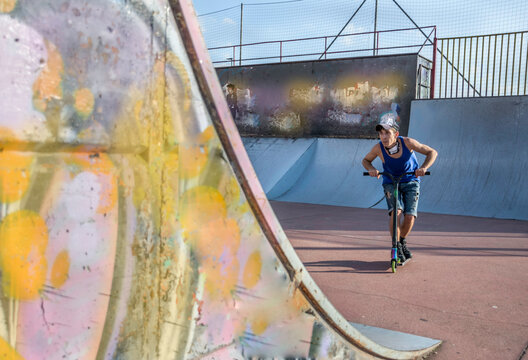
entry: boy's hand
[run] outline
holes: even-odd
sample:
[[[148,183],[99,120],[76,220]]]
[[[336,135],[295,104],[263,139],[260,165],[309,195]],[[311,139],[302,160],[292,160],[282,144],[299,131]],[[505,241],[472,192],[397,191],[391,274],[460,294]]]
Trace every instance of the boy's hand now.
[[[420,168],[415,171],[415,175],[419,177],[421,176],[425,176],[425,174],[427,171],[428,170],[424,168]]]
[[[369,174],[372,178],[373,177],[379,178],[380,177],[379,173],[380,172],[376,169],[372,170],[369,170]]]

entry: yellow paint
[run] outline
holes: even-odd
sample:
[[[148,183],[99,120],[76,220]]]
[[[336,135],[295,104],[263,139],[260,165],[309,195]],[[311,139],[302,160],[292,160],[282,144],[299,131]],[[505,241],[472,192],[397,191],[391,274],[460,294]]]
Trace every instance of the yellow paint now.
[[[210,141],[215,138],[215,134],[216,136],[214,129],[212,125],[209,125],[200,135],[198,138],[198,142],[201,144],[204,144]]]
[[[191,236],[191,242],[194,248],[201,258],[210,257],[218,259],[222,254],[225,247],[234,255],[239,248],[240,240],[240,231],[236,221],[233,219],[224,219],[221,218],[205,223],[194,233]]]
[[[238,281],[239,269],[239,264],[237,258],[232,258],[229,260],[223,261],[208,259],[202,262],[201,269],[206,275],[206,281],[204,285],[205,289],[211,298],[213,299],[225,301],[233,297],[235,287]]]
[[[262,258],[260,252],[254,251],[249,257],[244,268],[243,281],[244,286],[248,288],[253,288],[257,284],[260,279],[262,267]]]
[[[57,256],[52,267],[50,279],[51,285],[56,288],[60,288],[65,282],[68,278],[68,276],[70,265],[70,259],[69,254],[66,250],[62,250]]]
[[[223,178],[221,184],[220,182],[219,188],[224,195],[225,193],[225,198],[227,205],[230,210],[235,210],[240,216],[240,210],[236,208],[240,207],[240,188],[237,179],[233,175],[228,178]]]
[[[33,158],[34,157],[26,154],[10,152],[0,152],[0,202],[5,203],[9,203],[20,200],[26,192],[29,186],[31,176],[30,168]]]
[[[47,261],[45,257],[45,252],[48,241],[48,231],[45,222],[37,213],[26,210],[20,210],[6,216],[0,225],[0,267],[2,274],[2,285],[4,294],[9,297],[22,300],[29,300],[37,298],[44,285],[47,271]]]
[[[5,142],[16,140],[16,137],[12,131],[12,130],[6,127],[0,126],[0,144],[4,145],[2,144]]]
[[[251,209],[248,202],[246,201],[242,203],[238,208],[239,213],[241,214],[252,211],[251,210]]]
[[[0,0],[0,13],[7,13],[12,11],[15,7],[16,6],[17,0]]]
[[[61,85],[64,68],[62,57],[57,48],[50,42],[46,40],[45,44],[48,54],[48,60],[46,64],[33,85],[34,101],[35,107],[41,111],[45,111],[47,107],[48,102],[54,99],[62,99],[63,95]]]
[[[269,320],[267,316],[266,312],[262,311],[255,313],[253,318],[251,322],[251,328],[252,330],[255,335],[259,335],[263,334],[266,329],[268,328],[269,324]]]
[[[6,341],[2,338],[0,336],[0,359],[3,360],[24,360],[24,358]]]
[[[179,159],[178,153],[169,153],[165,156],[163,169],[164,189],[162,196],[163,196],[162,207],[163,220],[161,224],[161,233],[163,238],[169,238],[179,230],[179,224],[177,220],[177,216],[179,179],[178,175]]]
[[[303,312],[309,309],[310,307],[309,303],[301,292],[300,290],[296,289],[291,300],[291,304],[295,310],[300,311],[298,312]]]
[[[164,131],[165,141],[171,146],[180,143],[192,143],[196,145],[204,144],[197,140],[201,137],[201,129],[197,126],[197,117],[190,111],[192,100],[191,88],[191,82],[185,66],[177,55],[170,51],[165,51],[165,57],[160,57],[155,66],[155,71],[159,73],[166,81],[166,85],[163,89],[165,109],[164,118]]]
[[[215,188],[207,186],[196,186],[186,191],[181,197],[181,215],[180,220],[184,229],[188,232],[196,231],[205,224],[216,219],[226,217],[226,206],[225,201],[221,193]]]
[[[166,56],[167,64],[171,66],[176,72],[175,78],[177,78],[182,82],[178,88],[183,90],[183,93],[181,97],[183,101],[183,110],[186,114],[190,109],[192,96],[191,95],[191,91],[190,80],[184,64],[182,63],[180,59],[175,53],[171,51],[167,51]],[[164,70],[162,73],[167,74]]]
[[[139,121],[141,118],[141,113],[143,106],[143,101],[141,100],[137,100],[133,107],[134,117],[137,120],[135,121]]]
[[[179,148],[179,152],[181,161],[181,177],[185,179],[193,178],[198,175],[203,171],[204,167],[208,160],[209,154],[207,147],[203,146],[187,146],[182,144]]]
[[[93,110],[94,104],[94,98],[93,94],[90,89],[86,88],[82,88],[74,91],[74,107],[77,112],[81,115],[85,117],[91,114]]]

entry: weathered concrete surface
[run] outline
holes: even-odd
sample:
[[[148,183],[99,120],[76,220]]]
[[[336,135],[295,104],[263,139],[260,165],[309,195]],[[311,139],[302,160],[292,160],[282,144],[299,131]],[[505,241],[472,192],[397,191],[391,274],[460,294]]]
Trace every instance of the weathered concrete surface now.
[[[0,0],[0,241],[0,358],[21,360],[60,359],[243,359],[255,357],[344,359],[413,359],[432,352],[439,340],[409,350],[391,349],[365,336],[338,313],[314,282],[295,253],[276,218],[257,179],[229,111],[208,54],[190,1],[121,1],[91,0],[50,1]]]

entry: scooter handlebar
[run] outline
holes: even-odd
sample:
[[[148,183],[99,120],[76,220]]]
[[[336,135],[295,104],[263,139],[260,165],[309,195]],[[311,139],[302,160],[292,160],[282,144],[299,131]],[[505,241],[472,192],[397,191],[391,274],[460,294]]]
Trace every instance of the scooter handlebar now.
[[[363,172],[363,176],[368,176],[370,175],[369,172]],[[406,175],[410,175],[415,173],[413,172],[410,172],[406,173]],[[431,174],[428,170],[425,174],[425,175],[429,175]],[[381,175],[384,175],[384,173],[382,172],[378,173]]]

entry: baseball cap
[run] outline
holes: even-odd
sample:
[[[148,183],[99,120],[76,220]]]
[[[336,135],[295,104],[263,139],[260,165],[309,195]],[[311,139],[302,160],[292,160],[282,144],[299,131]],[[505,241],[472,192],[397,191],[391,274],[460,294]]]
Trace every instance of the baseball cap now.
[[[392,128],[397,131],[399,131],[399,125],[397,121],[398,115],[392,111],[388,111],[380,115],[378,124],[376,126],[376,131],[380,131],[382,127],[383,128],[387,130],[391,129]]]

